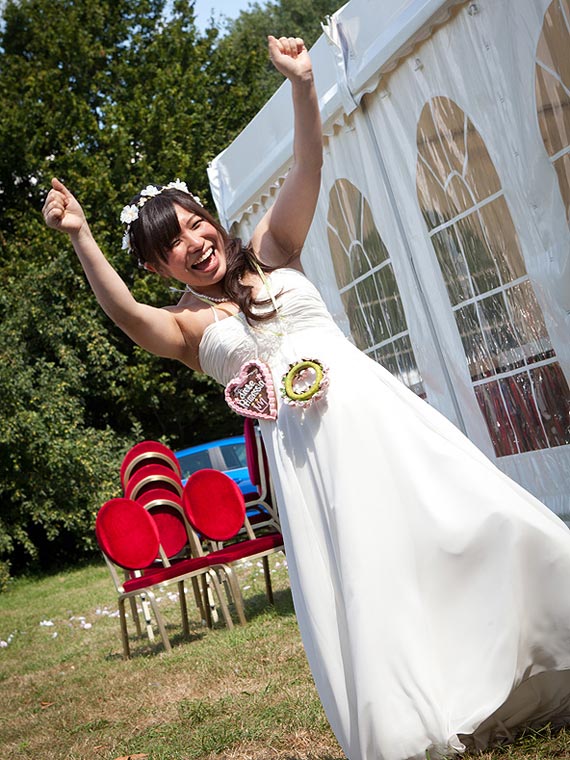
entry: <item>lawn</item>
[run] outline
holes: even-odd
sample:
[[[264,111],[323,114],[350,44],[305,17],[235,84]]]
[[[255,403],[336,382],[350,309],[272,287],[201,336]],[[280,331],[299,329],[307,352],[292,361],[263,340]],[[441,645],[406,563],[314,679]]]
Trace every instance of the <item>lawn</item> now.
[[[0,760],[113,760],[131,755],[138,760],[186,760],[222,758],[226,760],[340,760],[344,757],[328,726],[307,667],[293,611],[284,557],[277,554],[271,561],[275,592],[275,608],[265,602],[262,570],[255,562],[240,567],[249,624],[229,631],[221,624],[210,631],[198,621],[190,592],[191,640],[181,638],[179,608],[174,594],[166,588],[161,601],[173,647],[172,655],[165,654],[159,642],[151,645],[146,638],[131,640],[132,660],[123,661],[114,590],[105,566],[97,565],[39,579],[17,579],[0,598]],[[551,737],[548,730],[524,738],[512,746],[478,756],[480,760],[570,758],[570,733],[563,732]]]

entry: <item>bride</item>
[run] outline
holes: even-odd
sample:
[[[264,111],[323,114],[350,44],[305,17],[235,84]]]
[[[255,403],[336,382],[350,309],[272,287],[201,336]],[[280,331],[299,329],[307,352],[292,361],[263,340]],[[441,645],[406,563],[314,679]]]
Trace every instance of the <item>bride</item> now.
[[[302,274],[301,252],[317,204],[322,158],[321,128],[310,58],[301,39],[269,37],[269,54],[276,68],[291,81],[295,129],[294,163],[270,211],[261,219],[248,245],[231,238],[180,181],[146,187],[123,209],[124,243],[141,266],[160,275],[177,279],[186,287],[178,303],[161,309],[138,303],[97,246],[78,201],[62,183],[54,179],[43,210],[47,225],[68,235],[98,301],[113,322],[146,350],[208,373],[224,386],[227,401],[237,413],[259,418],[277,496],[297,618],[312,673],[331,726],[349,760],[407,760],[450,755],[510,738],[525,726],[567,721],[570,714],[570,532],[556,516],[501,472],[446,419],[346,340],[329,314],[317,290]]]

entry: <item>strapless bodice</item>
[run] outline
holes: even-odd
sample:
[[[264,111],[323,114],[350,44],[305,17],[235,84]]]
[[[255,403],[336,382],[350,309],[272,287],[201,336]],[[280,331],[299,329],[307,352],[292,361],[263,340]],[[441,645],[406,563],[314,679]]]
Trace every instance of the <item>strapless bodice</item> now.
[[[318,353],[320,340],[327,334],[345,340],[344,336],[334,322],[316,287],[298,270],[281,268],[273,271],[267,277],[257,300],[273,297],[278,307],[278,313],[269,320],[250,325],[242,313],[213,322],[206,328],[199,347],[200,364],[204,372],[225,386],[233,376],[237,375],[242,364],[247,360],[258,358],[267,363],[277,375],[288,361],[298,361],[302,353]],[[272,304],[259,310],[272,308]]]

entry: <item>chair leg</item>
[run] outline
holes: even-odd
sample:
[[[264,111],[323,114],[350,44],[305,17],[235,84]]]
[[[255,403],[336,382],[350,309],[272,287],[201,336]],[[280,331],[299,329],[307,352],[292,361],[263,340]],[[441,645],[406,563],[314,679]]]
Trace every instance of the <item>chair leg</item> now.
[[[227,603],[231,604],[233,600],[233,592],[227,573],[221,570],[218,573],[218,578],[223,587],[225,591]]]
[[[210,612],[210,617],[213,624],[218,622],[219,618],[218,611],[216,606],[214,597],[211,586],[210,579],[210,573],[206,577],[206,593],[205,597],[206,605]]]
[[[265,580],[266,594],[270,604],[274,605],[274,599],[272,589],[271,581],[269,564],[267,555],[262,557],[262,561],[263,565]]]
[[[130,597],[129,599],[132,617],[135,624],[137,635],[138,637],[142,636],[142,630],[139,616],[136,604],[136,597]]]
[[[234,626],[229,610],[228,606],[224,597],[223,591],[215,570],[210,570],[209,573],[224,617],[228,629],[232,629]]]
[[[211,612],[211,608],[209,602],[209,591],[207,577],[205,573],[201,575],[202,583],[204,606],[205,617],[206,623],[209,628],[213,628],[213,624]]]
[[[232,596],[240,624],[245,625],[247,621],[245,614],[242,592],[232,567],[230,566],[225,566],[224,571],[226,579],[230,587]]]
[[[198,580],[196,576],[193,576],[191,579],[196,605],[199,611],[202,621],[205,622],[206,620],[206,615],[204,607],[204,603],[200,589]]]
[[[124,659],[130,659],[130,651],[128,637],[128,633],[126,620],[125,607],[124,605],[125,599],[120,597],[118,603],[119,611],[120,625]]]
[[[150,612],[149,604],[146,598],[145,594],[141,594],[141,604],[143,612],[147,634],[149,641],[154,642],[155,639],[154,634]]]
[[[136,628],[136,632],[138,637],[142,636],[142,630],[139,616],[136,603],[136,597],[129,597],[129,602],[131,610],[131,614]],[[109,567],[111,571],[111,576],[115,577],[114,569],[110,562],[108,558],[104,555],[106,562]],[[127,570],[123,570],[124,580],[128,580],[130,576]]]
[[[190,634],[187,605],[185,592],[184,581],[181,581],[178,583],[179,599],[181,611],[182,623],[183,635],[187,638],[189,638]]]
[[[171,653],[171,647],[170,643],[159,608],[154,595],[151,591],[147,592],[150,604],[154,613],[161,638],[165,649],[167,653]]]

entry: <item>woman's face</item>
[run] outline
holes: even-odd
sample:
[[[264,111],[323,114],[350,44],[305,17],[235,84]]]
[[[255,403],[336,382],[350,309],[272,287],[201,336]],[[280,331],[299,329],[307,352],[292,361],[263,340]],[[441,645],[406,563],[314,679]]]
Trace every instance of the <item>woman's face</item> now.
[[[159,272],[202,290],[223,280],[226,272],[226,263],[225,246],[223,236],[212,224],[193,212],[185,209],[177,204],[173,204],[180,228],[180,233],[171,243],[166,255],[168,261],[160,266]]]

